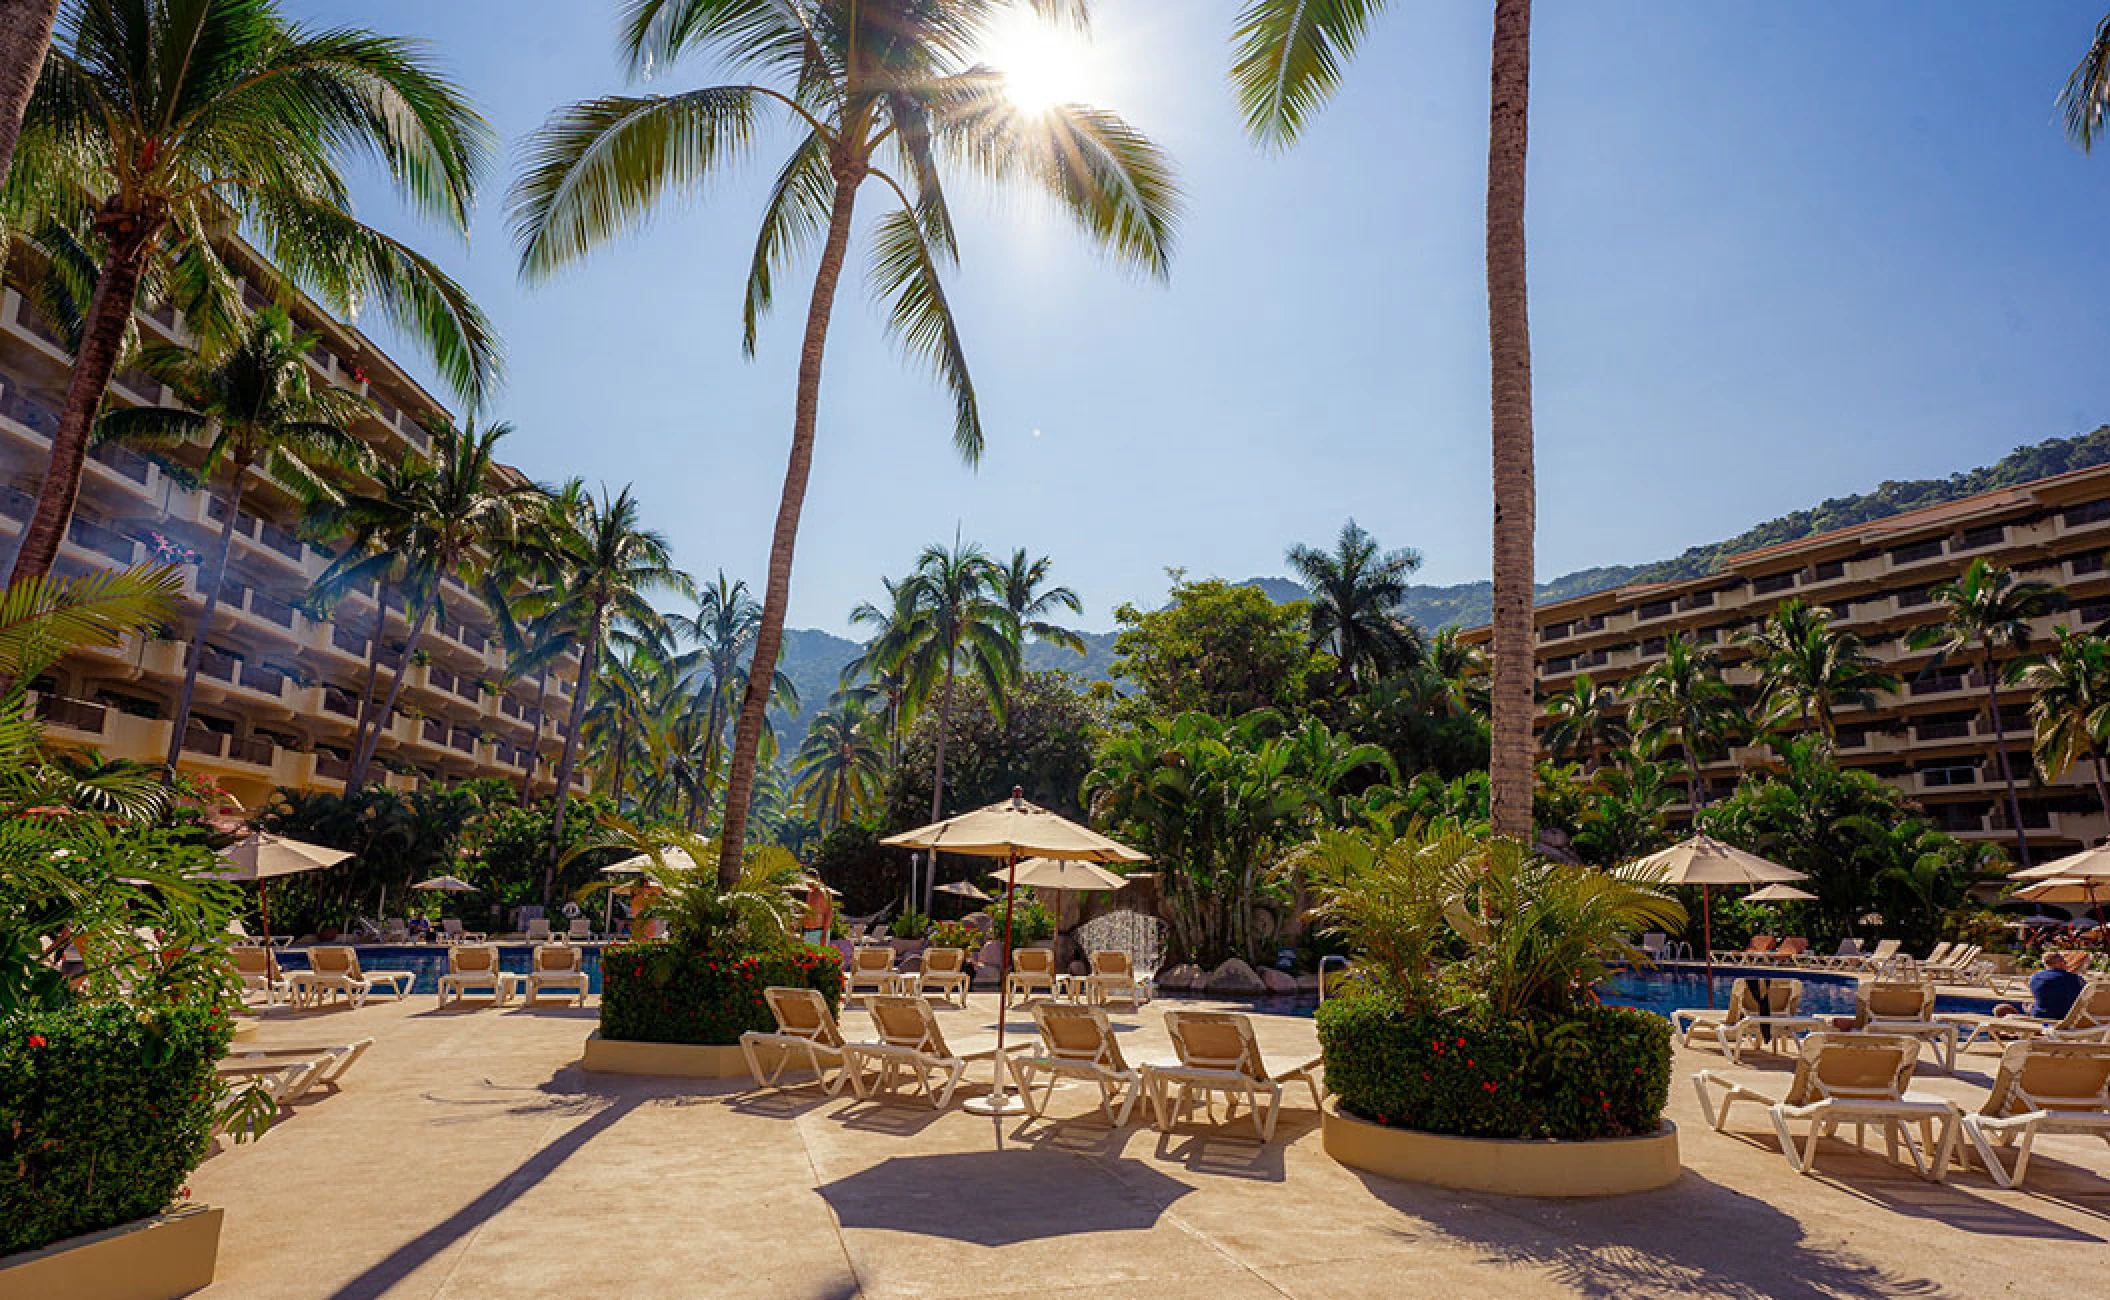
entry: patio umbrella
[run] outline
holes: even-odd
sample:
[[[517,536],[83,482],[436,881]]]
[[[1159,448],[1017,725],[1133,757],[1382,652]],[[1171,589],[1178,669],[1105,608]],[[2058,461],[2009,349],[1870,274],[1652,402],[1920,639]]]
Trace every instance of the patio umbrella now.
[[[1815,894],[1784,883],[1776,883],[1757,890],[1745,896],[1747,901],[1772,902],[1805,901],[1817,898]]]
[[[1026,801],[1021,787],[1015,787],[1008,800],[882,839],[882,845],[1005,859],[1007,864],[1007,894],[1015,890],[1020,855],[1069,861],[1148,862],[1148,856]],[[1023,1104],[1010,1095],[1003,1048],[1008,1011],[1008,978],[1011,961],[1011,915],[1007,908],[1002,963],[999,974],[1000,1008],[994,1091],[988,1098],[971,1098],[963,1105],[977,1113],[1000,1115],[1022,1112]]]
[[[2098,922],[2102,922],[2102,906],[2096,892],[2110,885],[2110,845],[2100,845],[2038,866],[2027,868],[2010,873],[2008,879],[2032,881],[2064,880],[2080,882],[2085,896],[2083,900]]]
[[[958,881],[936,886],[934,892],[944,893],[980,902],[993,901],[991,896],[970,882]]]
[[[353,857],[353,853],[258,831],[221,850],[217,857],[226,866],[209,874],[214,879],[257,882],[259,890],[260,921],[267,945],[270,935],[266,881],[277,877],[328,868]]]
[[[456,893],[479,892],[477,887],[450,875],[443,875],[412,884],[411,889]]]
[[[1037,857],[1017,863],[1014,884],[1041,890],[1064,891],[1115,891],[1128,884],[1125,878],[1092,863]],[[1053,942],[1056,953],[1060,952],[1059,909]]]
[[[1711,930],[1711,886],[1716,885],[1770,884],[1805,879],[1805,874],[1772,862],[1700,833],[1628,865],[1621,874],[1665,884],[1701,886],[1703,897],[1703,938],[1709,1007],[1713,1005]]]

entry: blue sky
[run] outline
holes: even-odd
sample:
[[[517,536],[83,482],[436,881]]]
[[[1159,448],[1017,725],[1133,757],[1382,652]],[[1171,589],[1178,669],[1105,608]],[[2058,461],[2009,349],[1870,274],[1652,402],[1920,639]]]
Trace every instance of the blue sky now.
[[[1646,561],[1882,479],[1940,475],[2110,419],[2101,229],[2110,203],[2110,157],[2084,157],[2056,129],[2052,100],[2103,11],[2084,3],[1599,3],[1540,6],[1534,28],[1529,223],[1542,578],[1588,565]],[[952,453],[948,399],[885,342],[861,276],[846,277],[828,357],[817,459],[800,542],[790,624],[842,630],[848,609],[956,526],[991,549],[1033,548],[1087,599],[1086,626],[1110,627],[1115,603],[1160,599],[1167,565],[1235,578],[1280,571],[1288,543],[1328,540],[1351,514],[1388,544],[1418,547],[1431,583],[1485,578],[1490,508],[1483,221],[1489,4],[1396,2],[1379,21],[1339,97],[1291,153],[1263,154],[1243,138],[1225,78],[1233,0],[1099,0],[1090,61],[1076,69],[1077,90],[1149,130],[1178,160],[1190,203],[1169,285],[1116,269],[1036,203],[959,196],[964,262],[949,282],[973,361],[990,446],[977,472]],[[520,286],[502,215],[516,141],[560,102],[618,90],[613,0],[288,0],[296,15],[427,38],[508,139],[505,174],[493,176],[471,246],[421,236],[474,290],[506,335],[512,378],[494,413],[519,425],[509,456],[535,476],[634,484],[685,568],[760,578],[783,471],[807,278],[785,293],[754,362],[738,352],[740,296],[762,193],[788,139],[775,134],[739,173],[549,285]],[[369,218],[411,232],[378,186],[366,186]],[[694,62],[653,84],[677,89],[723,79]]]

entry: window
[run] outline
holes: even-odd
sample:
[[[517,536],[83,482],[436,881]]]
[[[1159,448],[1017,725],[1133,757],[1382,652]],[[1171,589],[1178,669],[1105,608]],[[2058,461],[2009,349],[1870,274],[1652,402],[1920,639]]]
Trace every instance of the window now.
[[[1563,639],[1571,635],[1572,625],[1568,623],[1551,624],[1540,631],[1540,640],[1549,641]]]
[[[1792,588],[1797,584],[1798,574],[1791,572],[1769,575],[1753,579],[1752,590],[1755,595],[1765,595]]]
[[[1909,564],[1939,557],[1944,553],[1944,542],[1940,539],[1933,539],[1928,541],[1898,548],[1890,552],[1891,562],[1895,565]]]
[[[2062,514],[2063,523],[2068,529],[2110,520],[2110,499],[2105,499],[2066,509]]]
[[[1857,749],[1867,746],[1867,729],[1855,727],[1838,729],[1836,741],[1837,747],[1841,749]]]
[[[1644,656],[1657,656],[1663,654],[1666,648],[1667,642],[1666,638],[1658,636],[1647,639],[1642,644],[1640,653]]]
[[[1937,767],[1923,768],[1920,773],[1920,783],[1923,787],[1934,788],[1975,784],[1979,778],[1978,768],[1972,764],[1951,764]]]
[[[1932,718],[1919,722],[1914,729],[1916,740],[1929,741],[1962,738],[1970,736],[1972,728],[1970,714]]]
[[[1693,593],[1685,597],[1682,606],[1685,610],[1693,610],[1713,607],[1716,603],[1716,593],[1711,591]]]
[[[1846,561],[1828,561],[1815,566],[1811,572],[1811,581],[1822,582],[1844,578],[1846,571]]]
[[[1562,656],[1545,661],[1544,672],[1549,675],[1565,674],[1573,670],[1575,661],[1575,656]]]
[[[1697,630],[1691,634],[1690,639],[1695,645],[1714,645],[1720,640],[1720,629],[1711,627]]]
[[[1645,620],[1666,617],[1674,611],[1675,601],[1666,600],[1645,604],[1638,609],[1638,617]]]
[[[1951,670],[1936,674],[1921,676],[1910,681],[1909,693],[1916,696],[1949,692],[1961,689],[1965,684],[1966,674],[1964,670]]]
[[[2005,539],[2005,525],[1993,524],[1965,530],[1957,544],[1957,550],[1973,550],[2000,545]]]
[[[2110,619],[2110,602],[2099,601],[2081,606],[2078,612],[2079,621],[2085,624],[2098,624]]]
[[[1602,630],[1606,624],[1606,617],[1602,614],[1596,614],[1579,621],[1577,626],[1580,631],[1587,632]]]
[[[2071,557],[2068,562],[2068,570],[2075,577],[2103,572],[2105,566],[2105,556],[2100,553],[2088,553]]]
[[[1932,601],[1931,588],[1922,586],[1904,589],[1896,593],[1894,599],[1897,608],[1904,609],[1927,605]]]

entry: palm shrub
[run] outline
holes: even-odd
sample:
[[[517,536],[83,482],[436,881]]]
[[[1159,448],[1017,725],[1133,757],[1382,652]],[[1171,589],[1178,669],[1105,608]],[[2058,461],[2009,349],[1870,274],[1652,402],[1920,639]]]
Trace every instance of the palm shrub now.
[[[1348,1111],[1378,1122],[1474,1136],[1583,1139],[1654,1131],[1668,1093],[1669,1023],[1643,1012],[1598,1006],[1590,990],[1616,963],[1634,955],[1626,937],[1640,930],[1682,926],[1683,910],[1671,896],[1646,884],[1581,866],[1547,862],[1514,841],[1452,822],[1394,830],[1327,831],[1285,860],[1284,869],[1302,876],[1315,901],[1311,916],[1322,935],[1342,941],[1355,956],[1363,987],[1320,1008],[1319,1027],[1329,1086]]]

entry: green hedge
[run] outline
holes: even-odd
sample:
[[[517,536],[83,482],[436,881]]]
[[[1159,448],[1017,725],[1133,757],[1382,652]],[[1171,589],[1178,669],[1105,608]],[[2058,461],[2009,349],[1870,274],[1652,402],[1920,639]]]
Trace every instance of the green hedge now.
[[[1347,1111],[1381,1124],[1476,1137],[1582,1140],[1654,1133],[1667,1101],[1671,1070],[1671,1028],[1667,1020],[1632,1008],[1593,1007],[1564,1022],[1544,1024],[1500,1020],[1474,1008],[1452,1014],[1408,1013],[1379,993],[1355,993],[1329,1000],[1319,1011],[1318,1026],[1328,1087]]]
[[[174,1008],[145,1013],[116,1003],[13,1016],[0,1023],[0,1255],[23,1251],[160,1212],[179,1198],[189,1174],[207,1154],[220,1086],[214,1069],[232,1037],[232,1026],[224,1014],[207,1008]]]
[[[788,953],[733,957],[681,949],[668,940],[610,946],[601,952],[601,1034],[607,1039],[731,1046],[744,1031],[775,1028],[762,991],[774,985],[806,986],[821,990],[834,1008],[839,1005],[842,985],[840,957],[834,949],[801,945]]]

